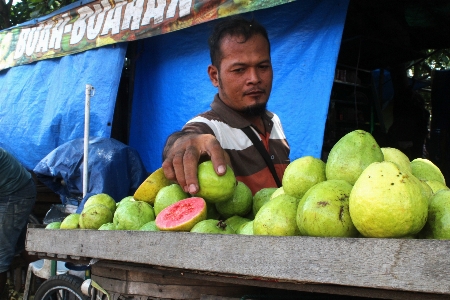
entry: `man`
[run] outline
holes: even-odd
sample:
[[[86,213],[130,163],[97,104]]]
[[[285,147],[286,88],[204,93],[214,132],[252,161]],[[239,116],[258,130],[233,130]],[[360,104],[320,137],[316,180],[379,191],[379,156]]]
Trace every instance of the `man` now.
[[[272,87],[273,73],[270,54],[270,44],[266,30],[254,20],[248,21],[240,17],[230,17],[216,25],[209,39],[211,62],[207,70],[211,83],[219,89],[211,105],[211,110],[201,114],[189,121],[180,132],[176,132],[167,139],[163,154],[163,169],[167,178],[176,181],[190,194],[198,193],[197,165],[201,159],[210,158],[218,175],[223,175],[227,164],[233,168],[237,180],[244,182],[255,193],[262,188],[279,186],[285,169],[289,163],[289,148],[279,118],[274,114],[266,110],[266,107]],[[255,145],[249,137],[244,130],[250,128],[250,134],[254,134],[261,141],[270,160],[268,165]],[[273,173],[268,167],[271,163],[274,167]]]
[[[36,188],[31,174],[21,165],[19,161],[4,149],[0,148],[0,297],[6,292],[5,289],[7,276],[7,272],[16,253],[20,253],[24,248],[24,233],[28,219],[28,217],[32,210],[36,199]]]

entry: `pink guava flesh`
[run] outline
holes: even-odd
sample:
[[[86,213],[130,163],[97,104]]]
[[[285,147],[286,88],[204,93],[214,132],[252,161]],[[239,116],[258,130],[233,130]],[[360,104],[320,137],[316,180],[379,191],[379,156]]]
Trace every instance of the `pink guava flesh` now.
[[[155,221],[156,225],[160,230],[179,231],[189,231],[197,223],[202,220],[206,219],[206,203],[204,199],[199,197],[193,197],[181,200],[167,207],[160,212],[157,216]]]

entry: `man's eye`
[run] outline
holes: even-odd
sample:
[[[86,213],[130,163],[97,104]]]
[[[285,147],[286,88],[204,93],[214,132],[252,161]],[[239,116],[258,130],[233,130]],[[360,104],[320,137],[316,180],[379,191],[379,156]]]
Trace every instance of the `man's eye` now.
[[[267,69],[271,66],[267,65],[262,65],[258,67],[261,69]]]
[[[244,68],[236,68],[238,69],[234,69],[233,72],[240,73],[244,71]]]

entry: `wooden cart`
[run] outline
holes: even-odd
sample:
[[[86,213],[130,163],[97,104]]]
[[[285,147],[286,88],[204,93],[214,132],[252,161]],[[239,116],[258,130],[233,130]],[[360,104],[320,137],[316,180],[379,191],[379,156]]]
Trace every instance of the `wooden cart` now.
[[[328,238],[259,236],[204,234],[177,232],[113,231],[81,230],[51,230],[30,227],[27,235],[26,250],[45,258],[72,262],[78,264],[87,264],[93,257],[100,260],[91,266],[92,279],[108,292],[111,299],[189,299],[256,298],[276,292],[287,297],[303,292],[371,298],[390,299],[448,299],[450,295],[450,241],[406,239]]]

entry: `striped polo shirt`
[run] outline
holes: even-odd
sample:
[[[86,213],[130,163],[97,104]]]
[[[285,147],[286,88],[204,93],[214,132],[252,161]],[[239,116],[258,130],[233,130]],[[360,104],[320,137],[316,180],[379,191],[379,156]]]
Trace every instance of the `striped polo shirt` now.
[[[272,187],[277,187],[276,183],[268,167],[263,158],[251,141],[241,129],[252,124],[236,112],[224,104],[217,94],[211,104],[211,110],[200,114],[186,123],[182,130],[186,132],[193,132],[214,135],[229,156],[231,161],[231,166],[238,181],[241,181],[249,187],[254,194],[263,188]],[[280,120],[276,114],[267,111],[262,119],[266,130],[266,135],[260,133],[255,128],[251,127],[264,144],[273,162],[280,181],[281,181],[285,170],[290,161],[289,159],[290,149],[285,136]]]

